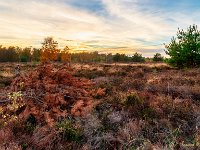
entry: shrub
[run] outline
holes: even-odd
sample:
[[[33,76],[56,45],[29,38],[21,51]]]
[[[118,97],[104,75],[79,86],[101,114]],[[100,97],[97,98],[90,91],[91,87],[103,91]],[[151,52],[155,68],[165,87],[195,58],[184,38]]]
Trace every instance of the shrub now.
[[[128,95],[124,103],[125,105],[130,106],[142,105],[144,103],[143,99],[140,99],[138,95],[132,94],[130,95]]]
[[[12,128],[13,135],[17,137],[23,135],[32,135],[35,129],[36,129],[37,121],[36,123],[36,118],[31,114],[26,120],[18,119],[12,122],[10,122],[9,126],[13,127]]]
[[[21,144],[22,150],[26,150],[28,148],[28,144],[27,143],[23,143]]]
[[[143,118],[143,119],[147,120],[151,119],[150,120],[156,117],[157,117],[154,108],[149,105],[149,103],[142,98],[140,97],[136,94],[130,94],[132,95],[128,95],[124,103],[131,111],[135,117]]]
[[[27,118],[27,119],[25,123],[25,131],[28,133],[33,133],[33,131],[34,131],[36,127],[36,122],[37,124],[36,119],[32,114]]]
[[[62,121],[57,124],[57,128],[59,132],[63,139],[69,141],[80,142],[82,138],[81,134],[80,129],[74,127],[71,121],[69,120],[64,120]]]
[[[24,107],[26,105],[23,102],[23,100],[22,96],[23,96],[21,91],[16,92],[8,93],[7,98],[8,96],[8,101],[11,101],[5,106],[7,107],[0,106],[0,118],[2,118],[4,125],[5,125],[10,122],[17,120],[18,116],[17,118],[17,111]]]

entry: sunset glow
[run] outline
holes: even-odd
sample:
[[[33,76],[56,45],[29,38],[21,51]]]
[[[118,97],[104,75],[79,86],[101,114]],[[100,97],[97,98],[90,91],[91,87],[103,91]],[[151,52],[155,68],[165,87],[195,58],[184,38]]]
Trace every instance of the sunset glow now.
[[[58,41],[60,47],[63,47],[67,45],[74,50],[81,50],[98,51],[106,53],[110,52],[115,53],[117,52],[122,53],[131,54],[137,51],[141,53],[145,56],[151,56],[157,52],[164,54],[164,44],[170,41],[171,37],[175,35],[178,27],[185,29],[187,27],[192,24],[200,24],[200,19],[196,19],[200,17],[200,2],[197,0],[179,0],[175,1],[163,0],[164,1],[156,0],[81,0],[30,0],[0,0],[0,44],[6,46],[11,45],[16,46],[27,47],[32,46],[40,48],[41,47],[41,43],[45,37],[50,36],[54,37],[56,41]]]

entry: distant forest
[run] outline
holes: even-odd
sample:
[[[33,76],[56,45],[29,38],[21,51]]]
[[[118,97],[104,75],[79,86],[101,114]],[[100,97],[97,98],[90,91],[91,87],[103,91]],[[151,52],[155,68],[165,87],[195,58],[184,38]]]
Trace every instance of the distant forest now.
[[[109,63],[116,62],[148,62],[152,61],[159,62],[163,61],[163,57],[159,53],[155,54],[153,58],[145,58],[140,54],[136,52],[132,56],[128,56],[124,54],[118,54],[120,53],[112,54],[113,53],[105,54],[101,54],[97,52],[99,51],[90,52],[86,52],[70,53],[70,49],[67,46],[63,49],[58,49],[58,43],[51,38],[52,37],[48,37],[46,38],[45,38],[41,48],[39,48],[41,49],[28,47],[29,48],[23,48],[11,46],[7,47],[0,46],[0,62],[36,62],[45,61],[66,62],[84,63],[93,62],[105,62]]]

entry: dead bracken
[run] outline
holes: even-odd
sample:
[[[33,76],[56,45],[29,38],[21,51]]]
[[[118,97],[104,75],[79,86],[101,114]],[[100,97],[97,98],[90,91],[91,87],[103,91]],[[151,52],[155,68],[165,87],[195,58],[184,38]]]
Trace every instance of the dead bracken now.
[[[92,84],[89,80],[78,78],[73,77],[71,73],[73,70],[67,67],[62,67],[58,69],[54,68],[52,64],[45,64],[47,65],[42,65],[37,68],[33,71],[29,73],[25,74],[14,79],[12,83],[10,88],[12,92],[17,91],[21,91],[25,94],[23,97],[23,102],[25,102],[25,106],[24,111],[20,112],[20,117],[26,117],[32,114],[38,119],[36,120],[42,120],[49,124],[49,125],[53,125],[55,121],[60,117],[64,117],[68,114],[79,116],[83,116],[87,113],[91,111],[95,103],[94,104],[93,98],[90,92],[90,89]]]

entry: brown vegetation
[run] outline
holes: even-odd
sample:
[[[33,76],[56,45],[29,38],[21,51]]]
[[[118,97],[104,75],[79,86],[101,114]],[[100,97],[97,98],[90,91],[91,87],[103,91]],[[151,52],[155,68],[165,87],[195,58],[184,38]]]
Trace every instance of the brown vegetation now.
[[[200,135],[200,115],[199,117],[200,84],[199,69],[178,70],[165,65],[161,66],[151,66],[145,65],[133,66],[96,64],[92,65],[78,66],[74,65],[74,69],[59,64],[55,65],[48,64],[46,65],[41,65],[32,70],[13,79],[12,84],[1,90],[11,93],[21,91],[22,98],[15,101],[23,105],[11,112],[7,105],[13,106],[14,100],[8,102],[3,104],[3,114],[8,114],[11,116],[17,116],[18,119],[13,119],[5,125],[1,124],[0,137],[0,144],[2,148],[17,149],[90,149],[170,149],[199,149]],[[1,121],[6,120],[2,116]],[[0,98],[8,98],[4,96]]]

